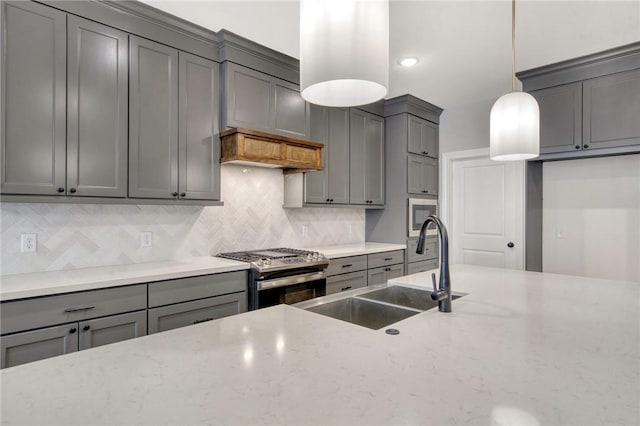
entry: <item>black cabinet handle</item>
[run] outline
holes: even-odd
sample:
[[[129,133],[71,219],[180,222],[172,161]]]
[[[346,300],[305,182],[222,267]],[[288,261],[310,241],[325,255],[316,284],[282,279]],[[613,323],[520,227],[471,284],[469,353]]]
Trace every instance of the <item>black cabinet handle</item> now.
[[[384,270],[388,272],[389,270],[390,272],[391,268],[385,268]]]
[[[85,306],[81,306],[68,308],[64,309],[64,313],[70,313],[83,311],[87,311],[95,308],[95,306],[87,305]]]
[[[393,260],[393,258],[384,258],[385,261],[389,261]]]
[[[583,144],[583,148],[587,149],[588,147],[589,149],[589,145],[585,144],[584,146]]]
[[[510,242],[506,245],[510,248],[513,248],[514,247],[514,243],[512,242]]]
[[[333,203],[334,201],[334,199],[330,199],[330,202]]]
[[[85,325],[83,328],[84,331],[86,331],[90,330],[90,325]]]
[[[62,187],[58,187],[57,190],[58,193],[62,193],[66,190]]]
[[[71,188],[70,191],[71,193],[75,193],[76,192],[76,188]]]
[[[198,320],[194,321],[193,324],[196,324],[205,322],[214,320],[214,318],[204,318],[206,319]]]
[[[183,191],[180,195],[180,197],[186,197],[186,193],[184,192]]]
[[[173,191],[172,196],[177,197],[178,196],[178,192],[174,192]]]
[[[70,334],[74,334],[77,330],[75,327],[73,329],[72,327],[69,331]]]
[[[581,146],[577,145],[576,144],[575,149],[580,149],[580,147]]]
[[[328,197],[325,201],[328,203],[329,201],[330,203],[330,199]]]
[[[350,289],[353,287],[351,286],[347,286],[342,288],[341,287],[341,291],[345,291]]]
[[[346,264],[342,265],[342,268],[352,267],[354,265],[352,264]]]

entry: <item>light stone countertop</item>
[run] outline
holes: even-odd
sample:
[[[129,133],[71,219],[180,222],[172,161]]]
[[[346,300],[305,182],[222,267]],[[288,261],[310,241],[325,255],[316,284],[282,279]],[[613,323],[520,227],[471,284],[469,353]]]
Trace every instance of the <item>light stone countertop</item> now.
[[[209,256],[204,256],[180,260],[90,268],[9,275],[0,276],[0,301],[6,301],[24,298],[119,286],[140,283],[235,271],[248,269],[249,265],[244,262],[240,262]]]
[[[317,251],[324,254],[327,258],[331,259],[352,256],[371,254],[399,250],[406,250],[406,244],[395,244],[371,242],[366,242],[359,244],[349,244],[307,248],[310,250]]]
[[[458,425],[640,425],[640,284],[559,275],[456,265],[452,266],[453,291],[469,293],[453,303],[453,313],[444,314],[432,309],[392,325],[401,332],[396,337],[326,317],[292,306],[282,305],[19,366],[0,371],[2,424],[149,424],[399,425],[404,424]],[[428,272],[393,280],[414,286],[431,286]]]

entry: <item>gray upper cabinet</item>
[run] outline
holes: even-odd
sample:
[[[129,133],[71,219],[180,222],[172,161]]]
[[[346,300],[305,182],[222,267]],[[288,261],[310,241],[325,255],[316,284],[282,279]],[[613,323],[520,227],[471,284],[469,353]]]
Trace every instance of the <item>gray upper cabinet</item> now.
[[[304,200],[308,203],[320,203],[349,204],[349,110],[342,108],[328,108],[315,105],[311,105],[311,128],[310,135],[312,140],[324,143],[323,156],[324,171],[305,173],[305,187]]]
[[[350,204],[384,205],[384,119],[373,114],[355,109],[350,109]]]
[[[220,162],[219,121],[219,64],[184,52],[179,52],[179,198],[191,199],[220,200]]]
[[[1,124],[2,168],[1,191],[5,194],[57,194],[65,191],[66,161],[66,14],[33,2],[4,2],[0,3],[2,19],[1,68],[2,120]]]
[[[68,23],[67,152],[67,193],[77,196],[125,197],[127,190],[126,184],[127,180],[128,94],[128,39],[127,34],[99,24],[69,15]]]
[[[438,161],[435,159],[409,154],[407,158],[407,192],[411,194],[433,195],[437,195],[438,191]]]
[[[540,154],[578,150],[582,148],[581,132],[582,116],[582,83],[573,83],[530,92],[535,97],[538,103],[540,112]]]
[[[130,40],[129,147],[129,196],[143,198],[176,198],[178,194],[178,51],[167,46],[132,36]]]
[[[408,115],[408,144],[407,148],[408,152],[416,154],[438,158],[438,126],[435,124],[423,119],[416,117],[412,115]]]
[[[583,130],[582,137],[584,149],[599,148],[607,148],[634,145],[640,145],[640,69],[629,71],[588,80],[583,83]]]
[[[308,138],[310,131],[310,105],[301,98],[298,85],[231,62],[224,62],[223,69],[225,87],[224,92],[223,127],[239,127],[279,134],[299,138]]]

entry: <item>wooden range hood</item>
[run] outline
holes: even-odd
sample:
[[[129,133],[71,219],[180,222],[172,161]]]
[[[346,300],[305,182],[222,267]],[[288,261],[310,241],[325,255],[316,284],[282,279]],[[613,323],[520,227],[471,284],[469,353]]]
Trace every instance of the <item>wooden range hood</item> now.
[[[241,128],[232,128],[220,133],[221,145],[221,163],[233,163],[276,168],[282,168],[284,173],[290,173],[323,170],[322,157],[323,144],[315,142]]]

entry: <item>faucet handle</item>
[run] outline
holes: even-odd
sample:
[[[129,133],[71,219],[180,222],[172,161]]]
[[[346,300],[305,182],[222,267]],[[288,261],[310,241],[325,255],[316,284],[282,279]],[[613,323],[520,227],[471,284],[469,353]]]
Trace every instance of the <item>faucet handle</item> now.
[[[433,287],[433,291],[435,292],[439,291],[438,290],[436,282],[436,275],[437,274],[433,273],[431,275]]]

